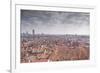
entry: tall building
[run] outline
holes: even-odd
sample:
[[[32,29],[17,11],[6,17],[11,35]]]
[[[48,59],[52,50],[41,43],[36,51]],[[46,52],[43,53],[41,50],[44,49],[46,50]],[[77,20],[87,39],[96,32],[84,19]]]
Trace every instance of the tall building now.
[[[33,28],[32,33],[33,40],[35,37],[35,30]]]
[[[32,32],[33,36],[35,34],[35,30],[33,28]]]

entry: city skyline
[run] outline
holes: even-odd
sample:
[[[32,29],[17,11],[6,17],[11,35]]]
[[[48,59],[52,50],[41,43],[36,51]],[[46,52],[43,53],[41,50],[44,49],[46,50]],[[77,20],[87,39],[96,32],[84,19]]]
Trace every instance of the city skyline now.
[[[89,15],[90,17],[89,13],[77,12],[63,12],[57,11],[59,12],[53,11],[45,11],[29,10],[21,10],[21,33],[25,33],[27,32],[31,34],[32,34],[32,30],[34,29],[35,30],[35,34],[70,34],[85,35],[89,35]]]

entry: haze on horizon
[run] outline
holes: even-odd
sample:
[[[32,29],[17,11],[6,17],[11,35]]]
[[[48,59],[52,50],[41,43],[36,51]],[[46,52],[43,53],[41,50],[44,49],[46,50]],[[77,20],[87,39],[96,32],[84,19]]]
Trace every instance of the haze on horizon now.
[[[55,11],[47,11],[31,10],[21,10],[21,33],[27,33],[25,32],[32,33],[33,28],[35,30],[35,34],[70,34],[85,35],[89,35],[89,28],[90,20],[89,22],[90,18],[90,14],[89,13],[81,12],[65,12],[57,11],[59,12]]]

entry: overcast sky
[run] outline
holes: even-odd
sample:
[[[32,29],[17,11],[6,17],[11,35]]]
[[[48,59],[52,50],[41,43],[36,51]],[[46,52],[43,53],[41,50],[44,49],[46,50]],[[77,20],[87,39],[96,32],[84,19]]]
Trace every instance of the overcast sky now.
[[[34,29],[36,34],[42,34],[40,33],[47,34],[74,34],[85,35],[89,35],[89,13],[75,12],[59,12],[49,11],[45,11],[29,10],[21,10],[21,33],[26,32],[32,33],[32,29]]]

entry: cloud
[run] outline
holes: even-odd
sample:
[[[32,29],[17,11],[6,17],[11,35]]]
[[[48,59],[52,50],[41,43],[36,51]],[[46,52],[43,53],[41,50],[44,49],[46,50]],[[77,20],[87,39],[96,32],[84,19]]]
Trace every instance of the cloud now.
[[[36,34],[37,33],[52,34],[71,34],[69,33],[74,34],[80,34],[89,35],[89,13],[77,12],[62,12],[58,11],[60,12],[52,11],[45,11],[29,10],[21,10],[21,32],[30,32],[31,34],[32,29],[35,29]]]

